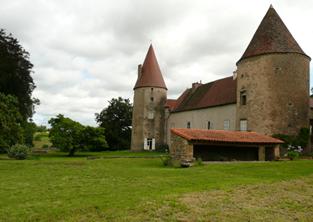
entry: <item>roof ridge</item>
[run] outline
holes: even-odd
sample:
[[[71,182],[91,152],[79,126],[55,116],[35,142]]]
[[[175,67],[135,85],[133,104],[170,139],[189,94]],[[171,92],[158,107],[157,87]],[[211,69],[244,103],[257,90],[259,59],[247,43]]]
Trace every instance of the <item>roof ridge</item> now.
[[[192,88],[188,88],[181,94],[177,100],[177,105],[173,111],[174,112],[178,112],[205,108],[210,107],[231,104],[236,103],[236,81],[234,81],[232,76],[227,77],[203,84],[199,86],[193,91]]]

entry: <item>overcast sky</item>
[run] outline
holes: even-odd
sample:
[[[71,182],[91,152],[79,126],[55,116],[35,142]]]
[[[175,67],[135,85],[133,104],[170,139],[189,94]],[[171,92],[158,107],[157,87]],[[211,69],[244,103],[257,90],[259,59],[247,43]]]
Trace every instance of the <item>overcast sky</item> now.
[[[23,47],[31,54],[30,60],[34,64],[33,77],[37,87],[32,95],[40,99],[41,105],[36,107],[36,113],[33,120],[38,124],[47,124],[47,120],[60,113],[86,125],[96,125],[94,113],[98,113],[107,106],[110,99],[120,96],[132,99],[133,95],[133,88],[137,75],[137,65],[143,62],[150,43],[152,42],[168,89],[168,98],[175,98],[193,82],[198,81],[207,82],[231,75],[236,68],[235,64],[243,53],[271,3],[274,7],[302,48],[309,56],[313,56],[313,1],[307,0],[300,0],[294,1],[288,0],[260,0],[256,1],[246,0],[231,1],[227,0],[211,1],[203,0],[70,0],[1,0],[0,17],[1,27],[18,39]]]

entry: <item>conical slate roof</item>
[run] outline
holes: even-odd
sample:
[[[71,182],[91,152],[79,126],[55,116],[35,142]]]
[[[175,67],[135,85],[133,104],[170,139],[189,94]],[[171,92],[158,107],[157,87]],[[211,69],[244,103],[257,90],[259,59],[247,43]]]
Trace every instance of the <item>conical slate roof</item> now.
[[[259,26],[252,39],[246,50],[241,58],[237,63],[246,58],[259,55],[271,53],[298,53],[307,56],[298,44],[283,22],[282,20],[275,10],[271,5]]]
[[[141,74],[139,75],[136,83],[134,89],[142,87],[157,87],[167,89],[167,88],[163,79],[162,74],[159,67],[152,45],[150,45],[150,46],[145,59],[143,65],[141,69]]]

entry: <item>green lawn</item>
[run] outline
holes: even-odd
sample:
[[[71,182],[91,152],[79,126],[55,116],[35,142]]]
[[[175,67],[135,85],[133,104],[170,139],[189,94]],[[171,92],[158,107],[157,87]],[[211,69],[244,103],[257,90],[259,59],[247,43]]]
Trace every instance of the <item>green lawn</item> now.
[[[35,150],[36,149],[40,149],[44,148],[44,146],[50,147],[52,145],[49,138],[49,133],[47,132],[36,132],[34,135],[34,139],[33,141]]]
[[[69,158],[62,154],[49,154],[36,159],[20,161],[14,160],[6,160],[4,155],[0,156],[0,221],[209,221],[246,221],[250,219],[257,221],[264,214],[269,215],[269,220],[282,217],[284,221],[293,221],[297,218],[301,221],[310,221],[313,216],[313,160],[269,162],[254,162],[212,163],[206,165],[189,168],[169,168],[162,165],[161,158],[125,158],[135,155],[145,156],[149,155],[154,156],[160,154],[148,153],[133,153],[125,152],[108,152],[97,154],[103,158],[95,159],[86,159],[91,153],[81,153],[76,157]],[[123,158],[104,158],[109,156],[126,156]],[[234,208],[236,201],[241,204],[239,208]],[[271,201],[275,203],[270,209]]]

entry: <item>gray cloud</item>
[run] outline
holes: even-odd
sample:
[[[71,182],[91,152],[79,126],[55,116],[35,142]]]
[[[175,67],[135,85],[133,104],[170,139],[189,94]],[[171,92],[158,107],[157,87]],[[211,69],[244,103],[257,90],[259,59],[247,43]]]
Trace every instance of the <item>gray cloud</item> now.
[[[175,98],[193,82],[198,81],[206,82],[231,75],[236,68],[235,64],[246,48],[271,2],[308,56],[313,54],[313,46],[311,42],[313,31],[310,27],[310,23],[313,19],[312,4],[310,0],[300,0],[296,2],[274,0],[256,1],[227,1],[209,2],[205,0],[188,1],[174,0],[122,0],[108,1],[92,0],[88,1],[82,0],[47,1],[37,0],[32,1],[22,0],[0,0],[1,5],[0,14],[1,27],[12,33],[30,53],[35,72],[33,76],[37,86],[33,95],[41,100],[41,105],[37,107],[34,119],[38,124],[46,124],[49,118],[61,113],[85,124],[95,125],[94,113],[99,112],[106,106],[111,98],[120,96],[132,99],[133,95],[133,88],[137,75],[136,69],[138,64],[143,62],[148,46],[152,40],[168,89],[169,98]]]

